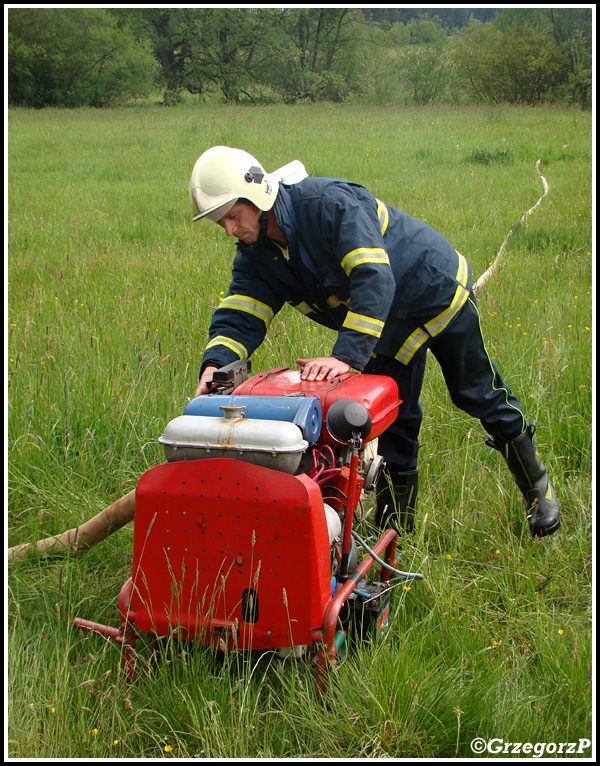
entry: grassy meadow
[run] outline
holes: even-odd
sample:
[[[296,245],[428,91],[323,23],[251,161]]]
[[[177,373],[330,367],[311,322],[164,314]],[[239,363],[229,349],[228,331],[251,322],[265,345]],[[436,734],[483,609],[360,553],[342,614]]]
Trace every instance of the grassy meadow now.
[[[316,698],[309,665],[233,654],[221,657],[199,647],[173,653],[132,687],[126,684],[115,642],[71,629],[76,616],[118,626],[117,596],[131,569],[132,527],[126,527],[83,555],[34,555],[7,565],[6,609],[7,729],[5,755],[19,759],[96,758],[469,758],[474,737],[505,742],[568,743],[593,739],[592,604],[592,115],[578,110],[551,108],[362,108],[357,106],[183,107],[140,106],[114,110],[8,110],[8,260],[6,270],[7,546],[36,540],[77,526],[130,490],[145,470],[165,460],[157,438],[193,395],[211,314],[226,291],[234,246],[216,226],[200,237],[191,226],[187,182],[198,154],[215,143],[243,147],[270,170],[300,158],[310,173],[361,182],[382,200],[436,227],[471,261],[475,279],[491,264],[509,230],[544,192],[535,166],[538,158],[551,190],[538,209],[512,234],[498,269],[478,295],[487,348],[538,429],[537,444],[562,502],[563,528],[550,539],[531,541],[520,496],[498,454],[484,444],[482,426],[452,406],[435,360],[430,363],[422,400],[424,411],[417,535],[402,549],[401,568],[422,572],[427,580],[393,590],[389,630],[379,642],[352,643],[346,661],[331,675],[329,708]],[[329,353],[333,335],[285,308],[252,361],[254,372],[294,364],[296,357]],[[358,532],[375,540],[368,518]],[[589,759],[593,749],[584,746],[577,755]]]

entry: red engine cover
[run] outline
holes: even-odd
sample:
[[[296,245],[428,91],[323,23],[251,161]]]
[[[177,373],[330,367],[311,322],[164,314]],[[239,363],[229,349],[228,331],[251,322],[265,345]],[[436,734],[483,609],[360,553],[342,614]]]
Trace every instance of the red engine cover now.
[[[324,425],[328,409],[333,403],[341,399],[352,399],[364,405],[369,412],[372,422],[372,431],[365,441],[369,441],[377,437],[387,429],[396,419],[401,402],[398,398],[398,389],[396,383],[390,377],[349,372],[339,377],[333,382],[324,381],[312,382],[300,380],[300,370],[292,370],[285,368],[279,368],[260,373],[250,378],[235,389],[235,395],[272,396],[283,396],[302,392],[306,395],[317,396],[321,403]],[[336,444],[335,440],[323,426],[319,443]]]
[[[136,488],[131,609],[136,628],[160,635],[174,634],[221,647],[221,641],[230,648],[258,650],[313,643],[312,630],[321,628],[325,609],[331,597],[331,566],[329,541],[321,492],[316,483],[304,475],[298,477],[231,459],[209,459],[168,463],[151,468],[142,475]]]

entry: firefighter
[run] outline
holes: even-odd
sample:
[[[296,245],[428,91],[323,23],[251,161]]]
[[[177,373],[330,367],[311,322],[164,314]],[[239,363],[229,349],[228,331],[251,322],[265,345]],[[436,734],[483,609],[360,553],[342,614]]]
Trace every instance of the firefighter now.
[[[304,177],[289,184],[276,173],[268,173],[252,155],[240,149],[216,145],[203,153],[195,164],[189,185],[195,220],[202,226],[217,223],[238,242],[229,292],[213,314],[196,395],[207,394],[214,370],[239,359],[247,359],[262,342],[273,318],[286,302],[307,317],[338,332],[330,356],[298,360],[303,380],[333,380],[351,369],[390,376],[397,382],[403,405],[395,423],[379,438],[378,450],[385,461],[389,478],[381,473],[377,490],[376,524],[412,532],[418,488],[418,451],[422,412],[419,402],[428,349],[440,364],[453,404],[479,420],[489,435],[487,442],[502,454],[524,498],[531,535],[543,537],[559,530],[561,519],[556,494],[535,449],[535,423],[526,421],[519,403],[485,350],[469,262],[432,228],[375,198],[362,185],[329,178]]]

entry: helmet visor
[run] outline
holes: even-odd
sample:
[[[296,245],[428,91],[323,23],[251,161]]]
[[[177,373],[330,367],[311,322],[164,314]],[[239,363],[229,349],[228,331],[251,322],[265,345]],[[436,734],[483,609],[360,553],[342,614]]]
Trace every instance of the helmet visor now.
[[[197,187],[192,190],[192,196],[196,213],[191,220],[198,223],[203,227],[207,227],[216,222],[230,210],[238,199],[232,198],[229,194],[217,195],[208,195],[204,193]]]

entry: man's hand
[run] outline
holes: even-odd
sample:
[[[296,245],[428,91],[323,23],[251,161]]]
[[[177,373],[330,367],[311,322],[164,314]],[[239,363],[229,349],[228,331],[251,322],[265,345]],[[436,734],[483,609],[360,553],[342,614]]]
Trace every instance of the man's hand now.
[[[301,374],[301,379],[309,381],[318,381],[325,380],[332,381],[343,374],[350,371],[350,365],[333,357],[322,357],[310,359],[297,359],[297,364],[303,368]]]
[[[203,372],[196,390],[195,395],[196,396],[207,394],[210,392],[210,383],[212,380],[214,372],[219,368],[215,367],[207,366]]]

